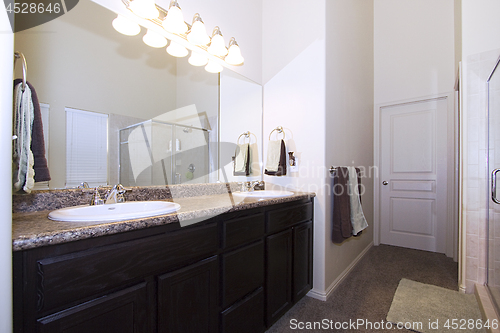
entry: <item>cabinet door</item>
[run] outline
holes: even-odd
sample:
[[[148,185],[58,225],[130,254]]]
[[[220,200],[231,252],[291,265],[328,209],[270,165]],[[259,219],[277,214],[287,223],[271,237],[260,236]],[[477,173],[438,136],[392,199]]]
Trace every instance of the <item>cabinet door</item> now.
[[[292,230],[291,228],[279,233],[271,235],[266,238],[267,255],[266,272],[266,322],[268,328],[291,307],[292,303],[292,241]]]
[[[292,299],[293,303],[297,302],[301,298],[306,295],[308,291],[312,288],[312,242],[313,238],[312,231],[312,221],[300,225],[293,228],[293,236],[294,240],[293,249],[293,295]]]
[[[38,332],[43,333],[61,332],[68,333],[141,333],[147,332],[147,298],[146,283],[140,284],[112,294],[98,298],[48,316],[38,320],[37,324],[38,328]]]
[[[255,243],[231,252],[227,253],[222,256],[222,307],[225,308],[263,285],[264,279],[264,243],[262,240]]]
[[[178,270],[162,275],[158,277],[158,333],[168,332],[173,333],[192,333],[216,332],[218,324],[217,319],[218,314],[217,309],[218,274],[219,270],[218,265],[217,256],[212,257]]]

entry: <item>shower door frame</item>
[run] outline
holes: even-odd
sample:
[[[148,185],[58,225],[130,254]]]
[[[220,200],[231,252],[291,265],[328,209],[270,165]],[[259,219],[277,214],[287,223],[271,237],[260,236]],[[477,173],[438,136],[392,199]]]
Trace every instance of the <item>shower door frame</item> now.
[[[487,265],[486,274],[486,280],[485,287],[489,294],[491,300],[494,305],[495,310],[498,316],[500,310],[500,300],[495,299],[490,288],[490,244],[490,223],[492,222],[490,216],[490,206],[495,203],[500,204],[495,200],[496,194],[493,190],[497,186],[493,181],[496,170],[500,170],[500,169],[496,169],[490,170],[490,135],[492,131],[490,117],[492,113],[490,101],[490,82],[494,75],[500,64],[500,55],[486,81],[487,86],[486,93],[487,116],[488,122],[487,126],[488,130],[487,137],[488,138],[487,143],[487,173],[489,178],[489,182],[487,197],[487,221],[488,226],[486,230],[487,235],[486,240],[486,267]]]

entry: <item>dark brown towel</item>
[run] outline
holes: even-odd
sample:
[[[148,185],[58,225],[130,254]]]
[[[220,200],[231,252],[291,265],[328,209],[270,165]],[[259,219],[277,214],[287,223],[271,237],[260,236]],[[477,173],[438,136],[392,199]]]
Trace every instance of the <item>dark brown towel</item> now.
[[[277,171],[269,171],[265,168],[265,174],[272,176],[282,176],[286,175],[287,170],[286,151],[286,147],[284,141],[285,140],[281,140],[280,159]]]
[[[45,147],[44,140],[42,119],[41,115],[40,106],[35,89],[28,81],[27,84],[31,90],[33,106],[34,106],[34,115],[31,138],[31,148],[33,155],[34,159],[34,163],[33,167],[35,172],[34,179],[35,182],[49,181],[51,179],[45,155]],[[21,79],[14,79],[14,88],[17,84],[22,83]]]
[[[341,243],[352,235],[352,229],[350,209],[350,198],[348,192],[348,182],[349,176],[348,169],[344,167],[338,167],[333,178],[333,186],[332,190],[333,202],[333,211],[332,242],[335,243]]]

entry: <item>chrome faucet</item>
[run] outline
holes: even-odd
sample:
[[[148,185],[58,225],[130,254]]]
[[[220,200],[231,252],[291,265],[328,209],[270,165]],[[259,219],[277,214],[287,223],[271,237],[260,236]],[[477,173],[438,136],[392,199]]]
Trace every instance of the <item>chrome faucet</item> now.
[[[264,189],[264,182],[262,181],[247,181],[249,182],[244,182],[242,187],[243,189],[243,191],[249,192],[253,192],[257,187],[260,189]]]
[[[117,184],[107,193],[105,201],[105,204],[121,203],[125,202],[125,199],[124,194],[127,190],[121,184]]]

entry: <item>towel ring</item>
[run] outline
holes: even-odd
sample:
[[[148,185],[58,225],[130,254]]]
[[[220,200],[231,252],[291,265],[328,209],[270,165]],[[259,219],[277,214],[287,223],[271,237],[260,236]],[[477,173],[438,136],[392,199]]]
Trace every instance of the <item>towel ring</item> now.
[[[279,126],[277,127],[271,131],[270,135],[269,136],[269,140],[271,140],[271,136],[274,131],[277,131],[279,135],[280,133],[283,134],[283,139],[282,137],[283,141],[285,138],[285,134],[284,130],[282,126]]]
[[[245,139],[248,138],[250,143],[250,133],[251,135],[250,131],[248,131],[243,133],[238,137],[237,142],[238,145],[239,143],[239,141],[242,136],[245,136]]]
[[[15,51],[14,56],[14,67],[18,58],[22,59],[23,78],[22,81],[22,91],[24,92],[26,87],[27,77],[27,63],[25,57],[21,52]]]

